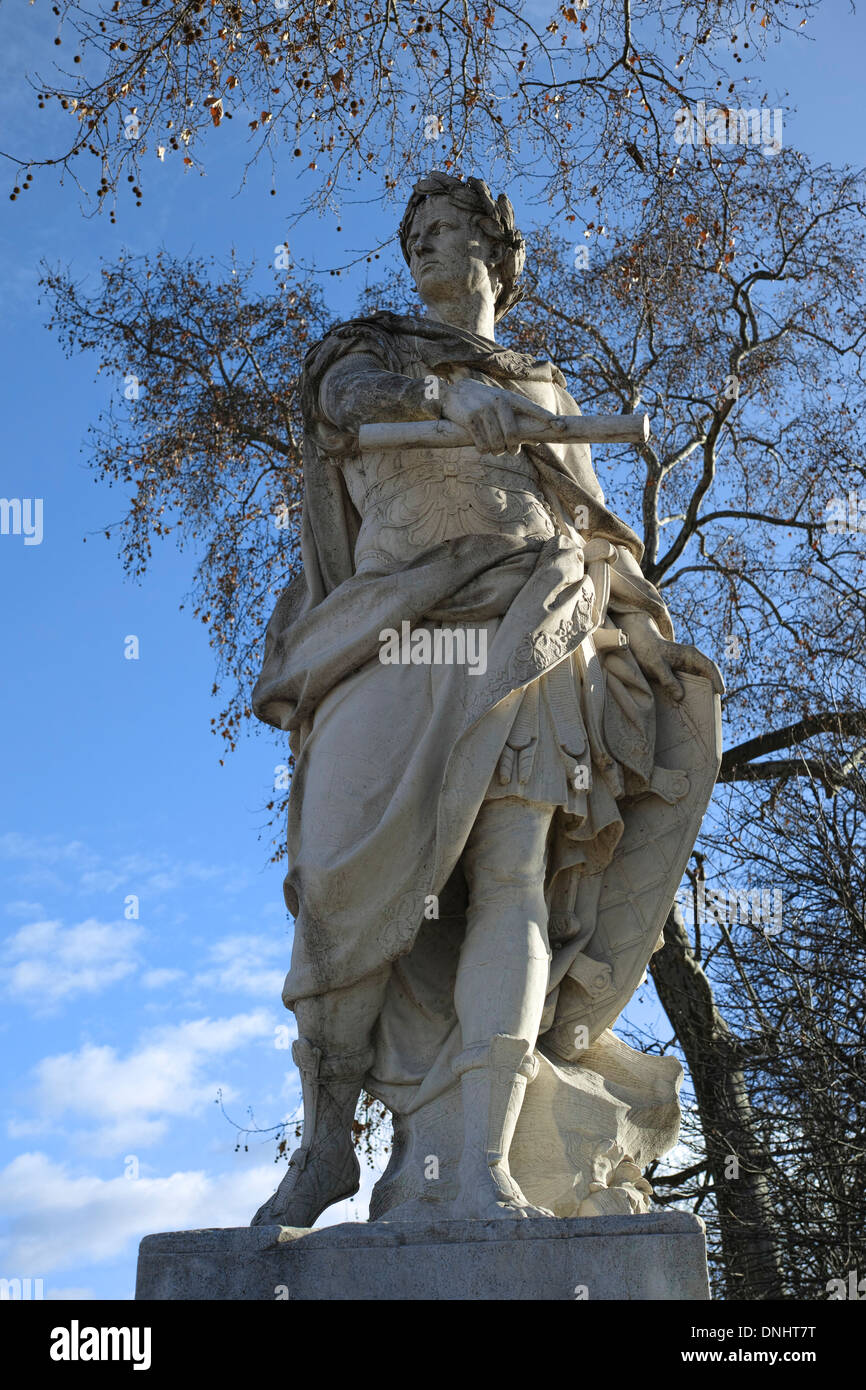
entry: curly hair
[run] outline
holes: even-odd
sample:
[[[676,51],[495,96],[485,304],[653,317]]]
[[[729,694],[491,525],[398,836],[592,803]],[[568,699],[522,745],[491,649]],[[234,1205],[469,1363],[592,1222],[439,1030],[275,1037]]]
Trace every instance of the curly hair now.
[[[412,223],[420,207],[429,197],[444,196],[457,207],[470,214],[472,224],[487,238],[503,247],[501,258],[497,265],[500,281],[495,300],[495,321],[500,320],[525,295],[518,283],[525,261],[525,239],[516,227],[513,206],[505,193],[494,199],[487,184],[480,179],[469,177],[464,181],[443,171],[433,171],[416,184],[410,197],[399,230],[400,245],[406,262],[410,263],[407,242]]]

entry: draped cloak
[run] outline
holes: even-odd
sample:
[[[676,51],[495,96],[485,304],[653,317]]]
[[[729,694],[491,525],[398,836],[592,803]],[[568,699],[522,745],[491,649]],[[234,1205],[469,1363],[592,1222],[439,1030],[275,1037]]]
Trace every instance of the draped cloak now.
[[[434,1096],[450,1082],[447,1063],[460,1046],[452,993],[467,904],[459,860],[480,807],[501,781],[496,772],[532,697],[542,698],[556,736],[556,707],[571,690],[580,731],[562,755],[588,767],[588,789],[560,798],[549,839],[545,888],[549,909],[550,985],[541,1032],[555,1023],[561,985],[576,960],[591,960],[599,892],[631,806],[652,790],[675,800],[655,759],[655,697],[629,650],[599,641],[599,632],[616,628],[617,614],[641,611],[652,616],[663,636],[673,637],[669,615],[656,589],[640,573],[641,544],[634,532],[607,508],[586,445],[523,445],[556,533],[547,538],[472,533],[443,541],[388,572],[356,572],[355,550],[362,519],[348,491],[345,470],[358,455],[357,433],[325,418],[321,385],[330,367],[357,354],[406,381],[401,401],[385,392],[376,419],[417,418],[439,414],[422,389],[432,373],[445,380],[467,375],[539,399],[539,382],[557,413],[580,413],[556,367],[450,326],[415,317],[382,312],[342,324],[308,352],[301,381],[305,429],[301,572],[280,595],[267,629],[263,667],[253,693],[253,709],[261,720],[288,732],[295,763],[289,803],[286,902],[296,921],[292,961],[283,996],[286,1003],[352,986],[392,965],[368,1088],[403,1113]],[[466,665],[382,665],[380,632],[410,625],[483,625],[488,633],[487,671],[474,675]]]

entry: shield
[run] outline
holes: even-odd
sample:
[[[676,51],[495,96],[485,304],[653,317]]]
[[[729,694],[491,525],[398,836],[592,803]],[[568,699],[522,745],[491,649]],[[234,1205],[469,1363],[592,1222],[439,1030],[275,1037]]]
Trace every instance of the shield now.
[[[544,1046],[567,1060],[574,1060],[614,1022],[641,983],[680,884],[715,783],[721,759],[721,703],[707,678],[677,673],[686,694],[679,704],[656,692],[657,730],[656,765],[669,774],[653,781],[659,787],[623,810],[624,832],[612,860],[603,873],[595,931],[584,952],[573,963],[561,981],[554,1019],[543,1038]],[[684,778],[688,785],[683,794],[675,798]]]

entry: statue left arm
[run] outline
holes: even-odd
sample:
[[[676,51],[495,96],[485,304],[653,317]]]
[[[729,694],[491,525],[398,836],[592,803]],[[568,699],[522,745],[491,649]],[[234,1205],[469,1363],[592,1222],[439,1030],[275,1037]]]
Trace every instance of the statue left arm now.
[[[657,683],[675,702],[683,699],[684,691],[674,672],[679,671],[707,677],[718,695],[724,692],[724,682],[718,667],[694,646],[676,642],[665,610],[670,637],[663,634],[656,618],[638,599],[638,586],[646,590],[649,583],[643,575],[637,560],[625,547],[619,547],[617,560],[611,569],[611,591],[608,609],[618,625],[629,637],[629,646],[645,675]]]
[[[674,672],[681,671],[707,677],[718,695],[724,692],[724,682],[716,665],[693,646],[676,642],[668,611],[659,592],[643,573],[637,557],[641,552],[639,538],[634,536],[635,553],[625,544],[617,543],[617,558],[610,568],[611,587],[607,608],[612,620],[628,636],[630,649],[647,678],[657,683],[673,700],[680,701],[685,694]],[[572,471],[585,488],[604,505],[604,495],[594,471],[588,446],[571,447]],[[563,386],[555,386],[560,413],[580,413],[578,405]]]

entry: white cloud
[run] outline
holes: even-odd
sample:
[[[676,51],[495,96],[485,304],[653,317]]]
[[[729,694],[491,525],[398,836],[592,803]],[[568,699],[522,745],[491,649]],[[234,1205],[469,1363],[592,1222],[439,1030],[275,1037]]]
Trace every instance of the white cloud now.
[[[168,1231],[246,1226],[259,1205],[270,1195],[285,1170],[269,1161],[240,1171],[212,1174],[202,1171],[178,1171],[165,1178],[140,1177],[132,1181],[120,1176],[108,1180],[88,1175],[78,1176],[40,1151],[21,1154],[0,1173],[0,1186],[12,1215],[7,1236],[0,1240],[0,1263],[13,1276],[45,1279],[44,1298],[91,1298],[89,1288],[65,1290],[50,1285],[51,1272],[72,1267],[80,1268],[129,1256],[128,1290],[117,1289],[117,1297],[132,1296],[137,1242],[146,1234]],[[322,1227],[348,1221],[366,1221],[371,1188],[380,1175],[363,1162],[358,1196],[329,1208],[316,1225]]]
[[[147,970],[141,977],[141,984],[148,989],[160,989],[184,977],[185,971],[169,968]]]
[[[15,1277],[45,1278],[55,1270],[89,1265],[130,1255],[129,1297],[134,1283],[134,1243],[146,1234],[164,1231],[247,1225],[257,1207],[274,1188],[274,1164],[267,1163],[238,1172],[210,1175],[202,1171],[179,1171],[166,1178],[127,1179],[121,1176],[107,1180],[94,1176],[73,1176],[68,1169],[40,1151],[19,1155],[0,1173],[0,1186],[11,1214],[8,1233],[0,1242],[1,1265]],[[61,1295],[46,1283],[45,1298]]]
[[[83,868],[96,865],[98,858],[83,843],[76,841],[63,841],[55,836],[32,837],[15,832],[0,834],[0,860],[7,860],[15,866],[5,873],[7,884],[16,884],[19,890],[34,890],[41,895],[51,891],[68,895],[70,886],[80,874]]]
[[[236,894],[250,886],[250,874],[239,865],[226,863],[210,864],[195,860],[181,860],[163,851],[106,856],[77,841],[64,841],[55,836],[33,837],[14,832],[0,834],[0,857],[20,865],[8,877],[22,886],[36,884],[68,893],[71,883],[84,893],[136,893],[142,899],[158,900],[193,882],[219,884],[222,894]]]
[[[74,861],[78,864],[96,862],[96,857],[82,842],[76,841],[63,842],[52,836],[38,837],[26,836],[16,832],[7,832],[0,836],[0,858],[29,861],[41,865],[55,864]]]
[[[90,869],[81,875],[78,886],[85,892],[113,892],[123,890],[138,893],[141,898],[157,898],[172,892],[191,882],[214,882],[225,878],[231,871],[226,866],[206,865],[196,861],[180,862],[160,852],[149,856],[128,855],[112,861],[110,866]]]
[[[42,1009],[48,1009],[77,994],[94,994],[132,973],[137,965],[136,945],[142,934],[142,929],[127,922],[104,924],[92,918],[68,929],[56,920],[43,920],[29,923],[7,938],[3,947],[4,964],[0,968],[0,981],[9,996]]]
[[[5,907],[5,911],[8,915],[16,917],[22,917],[39,918],[45,916],[45,910],[41,903],[24,900],[18,900],[7,903]]]
[[[137,1049],[122,1057],[114,1047],[85,1044],[76,1052],[45,1058],[34,1069],[35,1083],[32,1094],[39,1118],[14,1122],[9,1131],[17,1137],[55,1127],[62,1116],[76,1116],[95,1127],[75,1137],[93,1152],[117,1155],[150,1146],[164,1136],[171,1117],[193,1115],[214,1100],[218,1089],[230,1100],[235,1092],[217,1068],[217,1060],[257,1040],[273,1039],[274,1021],[270,1013],[260,1010],[223,1019],[206,1018],[158,1028],[146,1034]]]
[[[246,993],[265,999],[279,999],[289,962],[291,948],[287,938],[250,935],[238,935],[225,938],[213,944],[209,951],[213,967],[198,974],[193,983],[204,988]]]

